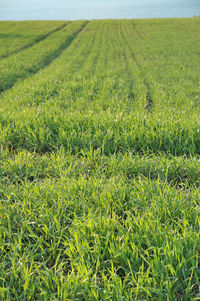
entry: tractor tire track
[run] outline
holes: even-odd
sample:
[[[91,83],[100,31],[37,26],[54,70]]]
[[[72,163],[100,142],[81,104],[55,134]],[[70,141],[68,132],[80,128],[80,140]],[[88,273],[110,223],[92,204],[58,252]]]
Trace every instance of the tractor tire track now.
[[[18,49],[14,50],[9,53],[5,55],[0,56],[0,60],[3,59],[10,57],[10,56],[18,53],[29,48],[30,48],[40,42],[44,40],[52,34],[61,30],[65,27],[71,23],[71,21],[70,21],[67,23],[63,24],[57,28],[40,37],[26,45]]]
[[[83,30],[89,22],[90,21],[86,21],[81,27],[81,28],[77,31],[68,39],[67,40],[64,44],[59,47],[56,52],[54,52],[52,56],[49,57],[49,59],[47,59],[47,61],[42,68],[41,67],[38,71],[45,68],[52,63],[55,59],[61,55],[63,51],[69,47],[70,45],[75,39]]]
[[[41,70],[45,68],[50,65],[53,61],[61,55],[63,51],[67,49],[70,45],[86,26],[89,22],[90,21],[85,21],[81,27],[77,30],[70,36],[67,37],[67,40],[64,41],[57,49],[57,50],[50,54],[42,60],[38,66],[31,66],[31,69],[25,73],[22,73],[20,77],[20,75],[16,77],[14,73],[14,81],[12,78],[13,75],[11,75],[11,81],[4,87],[0,87],[0,94],[2,94],[7,90],[12,88],[18,81],[22,80],[22,81],[26,79],[27,78],[31,77],[36,74]]]
[[[128,48],[130,52],[132,58],[140,72],[142,76],[142,80],[144,85],[146,89],[146,104],[145,108],[149,114],[151,112],[153,105],[153,99],[150,90],[150,85],[147,80],[143,72],[141,65],[136,58],[135,54],[132,49],[124,34],[123,30],[121,28],[121,33],[122,37]]]
[[[133,80],[130,80],[129,87],[129,94],[128,96],[129,100],[133,101],[135,100],[135,96],[133,92]],[[123,50],[122,55],[123,58],[126,66],[126,71],[132,79],[132,75],[128,66],[128,62],[127,57],[125,53],[125,50]],[[120,23],[120,34],[123,41],[124,39],[124,37],[122,29],[122,23]]]

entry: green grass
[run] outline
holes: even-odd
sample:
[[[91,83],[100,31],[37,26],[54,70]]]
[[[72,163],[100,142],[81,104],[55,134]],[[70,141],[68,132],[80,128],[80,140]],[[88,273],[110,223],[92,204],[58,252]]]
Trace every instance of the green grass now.
[[[3,91],[13,86],[16,82],[32,75],[49,64],[54,59],[68,46],[76,35],[87,23],[83,21],[78,21],[71,23],[67,24],[67,22],[55,30],[45,38],[41,40],[32,47],[19,52],[12,56],[10,56],[6,59],[1,61],[0,87],[0,91]]]
[[[67,23],[59,20],[54,22],[50,21],[16,21],[18,22],[10,21],[0,21],[0,42],[1,46],[0,51],[0,59],[10,56],[11,54],[19,52],[27,48],[32,46],[36,43],[43,39],[54,31],[57,30]]]
[[[0,61],[1,74],[0,141],[0,300],[196,300],[200,300],[200,212],[199,208],[200,192],[200,159],[199,84],[200,79],[199,56],[199,17],[190,19],[81,21],[56,23],[52,22],[43,23],[48,32],[39,32],[40,22],[19,23],[13,32],[19,34],[17,48],[14,43],[10,54]],[[3,32],[12,32],[13,22],[0,22]],[[23,38],[30,32],[36,33],[31,40]],[[66,23],[65,27],[54,30]]]

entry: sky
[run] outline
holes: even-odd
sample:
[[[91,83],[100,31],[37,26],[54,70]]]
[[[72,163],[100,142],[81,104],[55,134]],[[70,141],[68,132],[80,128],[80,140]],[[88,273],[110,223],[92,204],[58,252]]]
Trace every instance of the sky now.
[[[0,0],[0,20],[12,20],[35,19],[67,19],[71,20],[76,19],[87,19],[110,18],[141,18],[164,17],[185,17],[200,16],[200,0]]]

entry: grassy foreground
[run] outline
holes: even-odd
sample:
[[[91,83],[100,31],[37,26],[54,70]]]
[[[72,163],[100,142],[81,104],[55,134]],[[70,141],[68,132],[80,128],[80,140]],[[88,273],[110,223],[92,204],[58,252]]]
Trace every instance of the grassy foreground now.
[[[69,22],[0,22],[0,40],[5,41],[0,47],[0,245],[0,300],[196,300],[200,300],[200,121],[200,67],[199,63],[200,35],[200,17],[190,19],[81,21]]]

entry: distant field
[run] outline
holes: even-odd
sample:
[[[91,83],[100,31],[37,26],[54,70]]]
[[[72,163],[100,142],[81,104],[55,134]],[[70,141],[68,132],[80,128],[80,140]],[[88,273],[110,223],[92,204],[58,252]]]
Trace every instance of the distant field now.
[[[119,20],[60,22],[0,22],[0,220],[0,300],[186,300],[200,300],[200,110],[200,18],[185,19],[141,20]]]

